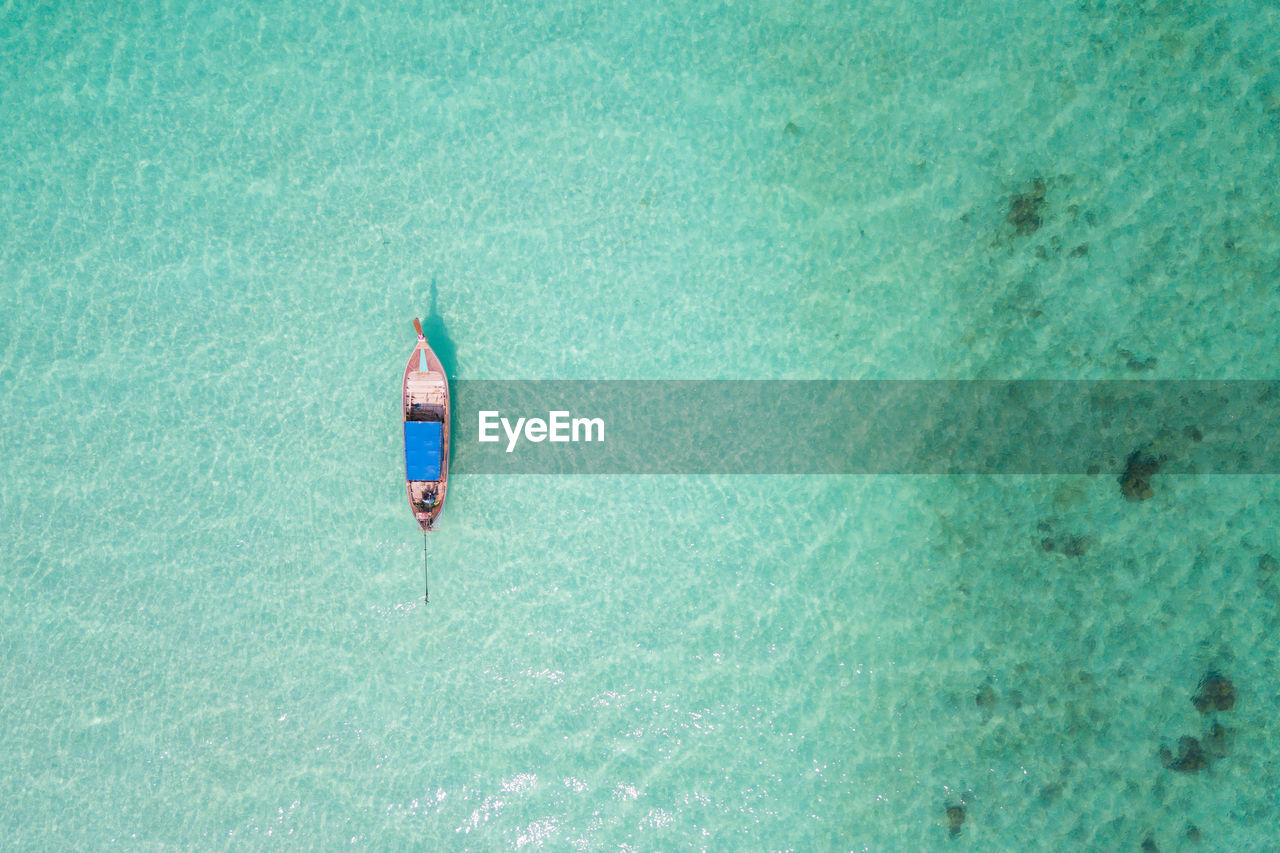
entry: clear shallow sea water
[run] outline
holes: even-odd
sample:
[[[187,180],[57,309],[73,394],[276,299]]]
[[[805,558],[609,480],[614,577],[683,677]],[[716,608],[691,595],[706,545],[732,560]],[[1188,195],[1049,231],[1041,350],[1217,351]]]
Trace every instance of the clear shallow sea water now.
[[[431,5],[15,4],[0,7],[0,386],[3,402],[0,825],[11,849],[277,846],[500,850],[1140,850],[1272,850],[1280,808],[1278,637],[1280,484],[1272,477],[1156,477],[1152,500],[1125,502],[1113,477],[479,477],[456,471],[443,527],[431,538],[432,605],[420,605],[420,542],[401,493],[397,387],[414,315],[434,314],[464,378],[1276,378],[1280,267],[1278,18],[1268,3],[721,4]],[[1158,750],[1226,726],[1227,753],[1194,776],[1162,768]],[[1205,717],[1189,701],[1208,670],[1231,676],[1235,708]],[[1086,541],[1076,556],[1044,551],[1043,539]],[[964,802],[966,822],[951,838],[945,808]]]

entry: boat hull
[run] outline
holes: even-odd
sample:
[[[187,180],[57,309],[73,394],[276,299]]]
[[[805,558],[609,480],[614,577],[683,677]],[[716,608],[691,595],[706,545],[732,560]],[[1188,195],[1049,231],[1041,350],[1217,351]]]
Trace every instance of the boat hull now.
[[[444,507],[447,492],[450,434],[450,403],[447,378],[442,365],[421,334],[406,364],[402,382],[402,413],[404,421],[440,421],[442,439],[439,480],[406,479],[406,486],[411,510],[421,529],[427,531],[434,527]]]

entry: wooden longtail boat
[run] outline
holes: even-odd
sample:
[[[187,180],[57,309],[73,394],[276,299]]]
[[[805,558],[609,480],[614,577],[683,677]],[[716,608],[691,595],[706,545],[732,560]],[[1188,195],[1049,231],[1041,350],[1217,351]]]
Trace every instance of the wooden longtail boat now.
[[[444,506],[447,487],[449,452],[449,420],[450,404],[447,378],[441,363],[425,339],[419,319],[414,318],[418,341],[408,360],[403,377],[402,392],[407,490],[411,509],[424,534],[433,528]]]

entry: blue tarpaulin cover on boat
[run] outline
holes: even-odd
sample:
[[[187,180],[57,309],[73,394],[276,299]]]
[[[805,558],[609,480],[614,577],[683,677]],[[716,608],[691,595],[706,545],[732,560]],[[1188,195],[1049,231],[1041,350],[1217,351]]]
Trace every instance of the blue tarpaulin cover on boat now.
[[[440,480],[442,457],[442,423],[437,421],[420,422],[416,421],[405,421],[404,426],[406,472],[406,480]]]

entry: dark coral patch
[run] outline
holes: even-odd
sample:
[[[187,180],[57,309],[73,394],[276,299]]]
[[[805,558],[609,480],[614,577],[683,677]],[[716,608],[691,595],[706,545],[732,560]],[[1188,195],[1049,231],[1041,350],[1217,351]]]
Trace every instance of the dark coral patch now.
[[[1148,455],[1137,449],[1127,458],[1125,470],[1118,479],[1125,499],[1132,501],[1142,501],[1152,497],[1154,493],[1151,487],[1151,479],[1161,468],[1165,458]]]
[[[1211,671],[1204,676],[1199,683],[1197,693],[1193,696],[1192,701],[1197,711],[1203,714],[1214,710],[1221,711],[1231,710],[1235,703],[1235,692],[1233,683],[1229,679],[1217,672]]]
[[[1060,799],[1064,791],[1063,785],[1056,783],[1052,783],[1042,787],[1039,792],[1039,800],[1042,805],[1050,805]]]
[[[1011,198],[1007,219],[1019,235],[1027,236],[1038,230],[1043,222],[1041,211],[1045,201],[1047,188],[1044,181],[1037,178],[1027,191],[1016,194]]]
[[[949,834],[953,838],[960,835],[966,818],[966,810],[963,804],[957,805],[950,805],[946,807],[946,815],[948,824]]]
[[[1126,361],[1126,367],[1130,370],[1136,372],[1141,372],[1153,369],[1157,366],[1158,360],[1154,357],[1141,358],[1133,352],[1123,349],[1117,351]]]
[[[1195,737],[1185,736],[1179,739],[1179,748],[1176,756],[1166,748],[1161,748],[1159,754],[1162,764],[1172,770],[1183,773],[1194,774],[1207,767],[1209,761],[1199,741]]]
[[[1041,548],[1047,552],[1059,552],[1069,557],[1079,558],[1085,554],[1089,547],[1090,541],[1087,537],[1077,536],[1064,536],[1059,538],[1047,537],[1041,540]]]

